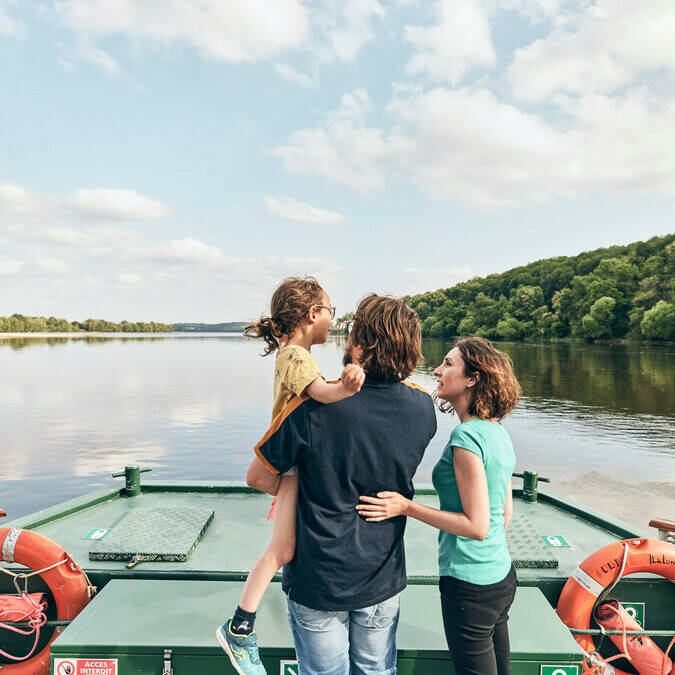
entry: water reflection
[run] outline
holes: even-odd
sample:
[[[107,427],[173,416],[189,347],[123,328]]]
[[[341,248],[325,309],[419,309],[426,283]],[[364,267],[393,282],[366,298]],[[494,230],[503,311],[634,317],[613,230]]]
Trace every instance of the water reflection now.
[[[610,412],[642,413],[671,416],[675,415],[675,346],[634,345],[602,345],[579,343],[532,344],[501,342],[496,345],[511,356],[525,396],[530,400],[571,401]],[[443,340],[424,340],[423,349],[426,360],[422,370],[429,373],[441,362],[450,345]]]
[[[3,470],[0,476],[0,506],[15,517],[113,482],[109,474],[129,463],[153,465],[152,479],[242,480],[254,445],[270,423],[274,357],[260,358],[261,344],[238,336],[183,334],[145,337],[27,338],[0,341],[0,454]],[[646,516],[675,516],[675,412],[673,408],[675,369],[672,347],[572,345],[500,344],[512,356],[526,398],[505,423],[515,442],[519,468],[533,468],[554,479],[555,489],[644,526]],[[427,481],[457,419],[439,414],[439,428],[418,471],[417,481]],[[412,378],[430,391],[436,386],[432,372],[450,346],[443,340],[426,340],[423,345],[426,363]],[[333,338],[312,351],[327,378],[339,377],[345,339]],[[600,500],[602,482],[626,497],[609,507]]]
[[[29,347],[45,345],[51,346],[64,345],[76,340],[92,345],[101,344],[115,340],[122,342],[132,342],[142,340],[157,340],[155,341],[170,339],[171,335],[167,334],[158,335],[154,334],[129,336],[122,334],[110,334],[110,337],[105,336],[91,336],[75,335],[66,337],[62,336],[48,337],[15,337],[9,338],[5,337],[0,334],[0,348],[5,346],[17,351]]]

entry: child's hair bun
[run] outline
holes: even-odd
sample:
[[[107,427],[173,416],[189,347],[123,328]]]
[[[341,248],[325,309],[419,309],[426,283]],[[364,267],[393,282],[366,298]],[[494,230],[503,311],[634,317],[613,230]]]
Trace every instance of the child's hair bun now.
[[[283,280],[274,292],[271,302],[271,316],[262,316],[259,321],[245,326],[244,335],[255,338],[262,338],[267,342],[263,355],[268,355],[279,348],[279,339],[285,336],[291,337],[296,328],[314,305],[321,304],[323,295],[323,290],[316,279],[312,277],[291,277]]]
[[[279,348],[279,338],[283,337],[283,332],[273,318],[268,316],[262,316],[259,321],[248,325],[244,328],[244,335],[248,337],[259,338],[263,338],[267,344],[263,355],[267,355]]]

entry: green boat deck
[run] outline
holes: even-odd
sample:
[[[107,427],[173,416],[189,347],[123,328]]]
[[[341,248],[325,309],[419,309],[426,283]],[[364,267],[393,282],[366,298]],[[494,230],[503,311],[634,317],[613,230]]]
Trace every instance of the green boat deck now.
[[[241,484],[147,481],[138,496],[126,497],[124,489],[101,490],[3,525],[35,530],[58,543],[74,557],[101,592],[52,645],[52,655],[61,658],[105,657],[119,659],[119,675],[162,673],[159,661],[164,649],[172,650],[175,675],[195,675],[231,672],[215,641],[215,627],[236,604],[246,573],[270,540],[272,524],[266,520],[271,499]],[[580,674],[581,653],[566,627],[558,620],[554,608],[563,585],[581,561],[596,550],[618,539],[657,536],[542,490],[536,503],[523,502],[519,488],[514,493],[514,518],[507,531],[508,547],[517,569],[519,587],[510,621],[513,675]],[[437,531],[409,518],[405,538],[409,585],[402,595],[402,612],[399,633],[399,673],[452,673],[442,630],[437,585]],[[675,585],[654,575],[636,575],[623,579],[612,594],[623,602],[644,603],[645,629],[674,629]],[[281,662],[294,660],[280,583],[274,583],[265,596],[260,611],[261,654],[274,673]],[[420,485],[415,499],[431,506],[439,506],[434,490]],[[0,592],[11,592],[7,575],[0,575]],[[31,590],[40,590],[41,579],[31,579]],[[540,670],[545,665],[559,665],[561,669]]]
[[[127,575],[180,578],[183,574],[195,578],[219,580],[241,580],[269,541],[273,522],[266,520],[271,499],[242,485],[217,483],[207,485],[187,482],[167,483],[155,481],[145,483],[141,496],[125,498],[122,490],[102,490],[7,524],[34,530],[57,542],[68,551],[84,569],[99,577]],[[555,496],[540,492],[538,503],[529,503],[519,499],[520,491],[514,490],[514,519],[508,531],[509,548],[518,568],[519,580],[567,579],[580,561],[597,549],[617,539],[650,535],[649,531],[643,531]],[[190,516],[194,510],[214,513],[213,519],[187,560],[142,562],[131,570],[126,569],[127,560],[90,560],[90,553],[100,551],[108,538],[114,538],[117,528],[126,527],[130,519],[139,523],[165,513],[164,532],[159,532],[158,527],[148,528],[147,538],[166,538],[167,544],[176,542],[175,522]],[[408,575],[411,583],[435,583],[437,579],[437,531],[419,522],[409,518],[405,535]],[[427,505],[439,507],[434,491],[425,486],[418,488],[415,499]],[[561,537],[569,546],[547,546],[542,537]],[[84,538],[93,530],[109,530],[102,540]]]

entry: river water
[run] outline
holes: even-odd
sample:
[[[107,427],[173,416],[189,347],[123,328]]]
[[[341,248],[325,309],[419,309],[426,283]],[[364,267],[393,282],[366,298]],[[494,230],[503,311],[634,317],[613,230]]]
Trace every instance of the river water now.
[[[0,338],[0,505],[11,519],[103,486],[115,485],[110,473],[134,462],[153,468],[144,479],[243,480],[255,444],[269,425],[272,394],[273,357],[260,358],[260,344],[237,335],[175,334],[168,336],[85,338]],[[525,395],[520,405],[505,421],[517,451],[517,470],[535,470],[552,480],[550,489],[646,529],[649,518],[675,518],[675,346],[498,343],[512,357]],[[430,482],[431,471],[458,419],[439,412],[439,428],[418,471],[416,482]],[[423,346],[426,362],[411,378],[430,391],[434,388],[433,370],[450,346],[442,340],[427,340]],[[312,350],[326,377],[340,376],[344,338],[334,338]]]

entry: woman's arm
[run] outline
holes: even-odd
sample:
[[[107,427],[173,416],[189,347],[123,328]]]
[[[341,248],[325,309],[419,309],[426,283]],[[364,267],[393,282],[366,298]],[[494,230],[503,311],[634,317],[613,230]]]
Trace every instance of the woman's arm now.
[[[319,376],[306,387],[305,392],[313,399],[324,404],[337,402],[352,395],[360,390],[365,378],[365,374],[362,368],[354,364],[348,364],[343,371],[340,382],[327,383]]]
[[[512,479],[510,479],[508,485],[507,489],[507,493],[504,508],[504,529],[508,529],[507,528],[513,516],[513,508],[512,485]]]
[[[398,493],[385,491],[377,494],[379,498],[359,497],[364,503],[355,507],[368,521],[377,522],[399,515],[406,515],[444,531],[457,535],[479,540],[485,539],[489,529],[489,499],[486,475],[481,458],[466,449],[453,447],[453,463],[463,511],[461,513],[449,512],[429,507],[407,499]]]

